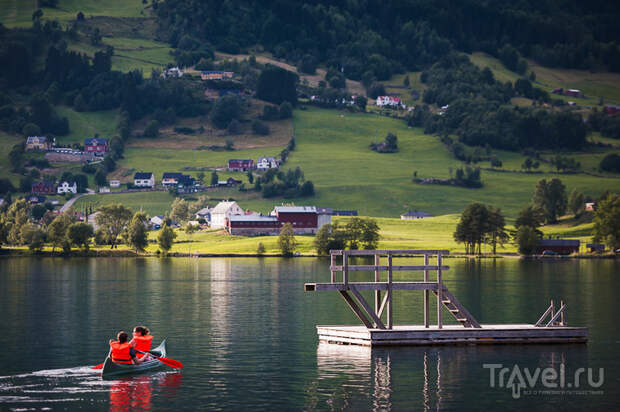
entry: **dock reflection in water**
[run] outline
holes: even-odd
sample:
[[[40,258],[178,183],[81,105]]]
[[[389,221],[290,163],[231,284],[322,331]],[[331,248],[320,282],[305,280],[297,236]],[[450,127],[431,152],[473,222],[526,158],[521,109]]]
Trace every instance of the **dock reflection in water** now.
[[[555,346],[533,345],[526,348],[520,347],[516,355],[514,346],[409,347],[371,348],[362,346],[319,343],[317,350],[317,381],[306,391],[313,401],[306,406],[310,409],[321,409],[326,407],[337,410],[368,410],[369,406],[374,411],[387,411],[399,409],[405,404],[413,410],[436,411],[454,408],[465,403],[477,402],[473,394],[489,388],[489,370],[482,367],[484,363],[502,364],[511,369],[516,365],[522,368],[551,368],[557,371],[566,370],[566,376],[571,376],[575,369],[587,366],[585,345]],[[499,396],[511,399],[512,390],[505,386],[494,388]],[[520,400],[525,403],[535,402],[541,398],[532,397]]]

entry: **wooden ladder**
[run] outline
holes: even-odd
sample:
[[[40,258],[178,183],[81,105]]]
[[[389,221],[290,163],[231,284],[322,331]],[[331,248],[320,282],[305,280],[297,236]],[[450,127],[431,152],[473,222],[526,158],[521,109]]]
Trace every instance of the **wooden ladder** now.
[[[456,298],[450,293],[446,287],[442,287],[442,303],[454,317],[455,319],[465,327],[474,328],[482,328],[478,322]],[[433,290],[433,294],[437,295],[437,291]]]

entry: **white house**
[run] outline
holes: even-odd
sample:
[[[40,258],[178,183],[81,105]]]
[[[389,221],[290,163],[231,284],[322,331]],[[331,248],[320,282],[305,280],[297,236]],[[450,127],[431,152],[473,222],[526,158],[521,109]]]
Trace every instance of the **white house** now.
[[[277,161],[274,157],[270,156],[268,157],[259,157],[256,166],[257,170],[267,170],[272,168],[276,168],[276,170],[279,166]]]
[[[134,186],[139,187],[154,187],[155,183],[155,181],[154,174],[150,172],[137,172],[134,176]]]
[[[387,96],[378,96],[376,100],[376,105],[379,107],[383,107],[387,106],[392,107],[405,107],[405,105],[403,104],[401,99],[397,97]]]
[[[197,211],[195,215],[196,219],[203,219],[207,221],[208,222],[210,222],[211,218],[211,213],[212,209],[208,207],[206,207],[202,209],[198,211]]]
[[[57,193],[60,194],[71,192],[72,193],[77,193],[77,186],[76,182],[73,182],[73,185],[66,181],[62,181],[64,182],[60,182],[57,188]]]
[[[223,202],[219,202],[217,206],[211,210],[211,228],[226,228],[226,219],[231,218],[229,216],[244,215],[244,211],[240,208],[236,202],[232,201],[227,201]]]
[[[163,71],[160,75],[160,77],[165,78],[179,78],[183,76],[184,72],[180,69],[177,67],[173,67]]]
[[[120,187],[120,181],[118,180],[110,180],[109,182],[109,186],[112,188],[116,188]]]
[[[156,225],[160,227],[163,226],[164,220],[163,216],[154,216],[150,219],[150,223],[153,225]]]

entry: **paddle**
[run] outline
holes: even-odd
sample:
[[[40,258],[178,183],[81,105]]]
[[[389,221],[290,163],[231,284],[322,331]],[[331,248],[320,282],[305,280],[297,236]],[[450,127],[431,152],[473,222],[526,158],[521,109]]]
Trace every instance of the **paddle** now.
[[[173,359],[162,357],[157,356],[152,354],[153,353],[148,353],[152,356],[156,358],[161,362],[169,366],[174,368],[179,369],[183,368],[183,364],[179,361]],[[104,364],[105,363],[101,363],[92,367],[92,369],[102,369]],[[138,350],[135,351],[137,352],[147,354],[147,352],[143,352]]]
[[[183,364],[180,361],[168,358],[157,356],[149,352],[145,352],[137,350],[135,351],[141,353],[145,354],[149,354],[157,359],[161,362],[173,368],[179,369],[183,368]]]

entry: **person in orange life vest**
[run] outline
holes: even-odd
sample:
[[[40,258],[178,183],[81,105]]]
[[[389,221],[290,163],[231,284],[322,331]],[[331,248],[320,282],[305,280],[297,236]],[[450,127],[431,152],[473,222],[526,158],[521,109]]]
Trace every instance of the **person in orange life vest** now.
[[[144,326],[136,326],[133,331],[133,338],[130,343],[135,350],[145,352],[149,352],[151,348],[151,344],[153,337],[149,332],[148,328]],[[151,357],[144,354],[137,352],[137,358],[144,360],[151,358]]]
[[[136,354],[135,350],[128,341],[128,335],[125,331],[120,331],[117,335],[117,340],[115,341],[111,339],[109,343],[111,349],[111,353],[110,355],[113,362],[127,364],[139,364],[144,360],[136,358]]]

